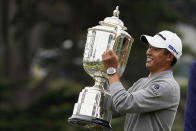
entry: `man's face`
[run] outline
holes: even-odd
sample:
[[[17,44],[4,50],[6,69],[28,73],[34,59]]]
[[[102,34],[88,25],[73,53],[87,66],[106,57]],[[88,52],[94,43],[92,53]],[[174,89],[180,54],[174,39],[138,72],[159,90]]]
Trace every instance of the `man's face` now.
[[[153,73],[157,73],[166,69],[167,67],[168,69],[168,62],[166,60],[168,56],[164,53],[164,50],[166,49],[157,48],[150,45],[149,46],[149,47],[146,53],[146,66],[152,74]]]

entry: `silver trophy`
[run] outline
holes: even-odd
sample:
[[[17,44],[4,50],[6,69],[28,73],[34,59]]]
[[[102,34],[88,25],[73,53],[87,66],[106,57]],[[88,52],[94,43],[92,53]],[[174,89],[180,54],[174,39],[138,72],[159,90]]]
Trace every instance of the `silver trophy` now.
[[[112,118],[111,104],[112,102],[110,93],[108,85],[108,76],[102,62],[102,54],[106,51],[112,49],[117,54],[119,62],[117,71],[120,77],[124,72],[129,55],[133,41],[133,38],[124,30],[128,29],[124,26],[124,24],[119,18],[119,11],[117,6],[113,13],[113,16],[105,18],[104,21],[99,22],[100,25],[90,28],[88,30],[87,38],[84,52],[83,61],[83,66],[85,70],[95,81],[95,85],[92,87],[86,87],[80,92],[79,96],[78,101],[74,106],[73,115],[67,120],[72,124],[81,127],[89,128],[89,129],[97,131],[103,131],[111,129],[110,121]]]

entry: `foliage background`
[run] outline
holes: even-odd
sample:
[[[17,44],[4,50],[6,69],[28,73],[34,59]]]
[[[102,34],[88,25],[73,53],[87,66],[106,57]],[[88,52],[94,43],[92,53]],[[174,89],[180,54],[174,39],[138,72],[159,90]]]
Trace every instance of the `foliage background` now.
[[[98,25],[98,21],[102,20],[106,17],[112,16],[112,12],[118,4],[120,7],[120,18],[128,29],[129,34],[135,39],[127,66],[126,71],[121,79],[126,88],[130,86],[139,78],[148,74],[145,65],[145,53],[147,46],[141,43],[139,38],[142,33],[146,34],[153,35],[161,30],[167,29],[178,33],[183,39],[184,35],[175,26],[179,23],[185,23],[196,27],[194,13],[196,4],[195,0],[131,0],[120,0],[116,1],[110,0],[77,0],[0,0],[0,131],[45,131],[43,130],[51,131],[55,130],[64,131],[75,131],[79,130],[84,131],[87,129],[80,129],[72,126],[67,123],[67,119],[72,115],[73,107],[78,98],[79,92],[86,86],[93,85],[93,80],[84,71],[82,65],[82,60],[86,37],[88,28]],[[181,86],[181,100],[174,125],[172,131],[183,131],[184,108],[186,103],[186,94],[190,64],[195,58],[195,51],[183,41],[183,55],[193,59],[187,62],[181,61],[174,68],[175,77],[179,82]],[[113,131],[123,130],[123,118],[112,119]]]

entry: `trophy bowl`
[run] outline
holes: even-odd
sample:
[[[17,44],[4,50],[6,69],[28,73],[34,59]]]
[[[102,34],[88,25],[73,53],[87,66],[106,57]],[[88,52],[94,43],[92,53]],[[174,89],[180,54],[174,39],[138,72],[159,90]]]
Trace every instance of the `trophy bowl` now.
[[[112,112],[111,107],[112,101],[109,89],[108,82],[108,76],[105,68],[102,62],[102,54],[108,50],[113,49],[118,57],[118,67],[117,72],[121,77],[125,69],[133,41],[134,41],[132,37],[125,31],[126,29],[123,22],[119,18],[119,11],[117,6],[113,13],[113,16],[105,18],[104,21],[99,21],[100,25],[88,29],[87,39],[84,52],[83,61],[83,65],[84,69],[95,81],[95,85],[91,87],[86,87],[80,92],[79,96],[78,101],[74,106],[73,114],[67,121],[76,126],[82,127],[97,131],[101,131],[110,130],[111,128],[110,122],[112,118]]]

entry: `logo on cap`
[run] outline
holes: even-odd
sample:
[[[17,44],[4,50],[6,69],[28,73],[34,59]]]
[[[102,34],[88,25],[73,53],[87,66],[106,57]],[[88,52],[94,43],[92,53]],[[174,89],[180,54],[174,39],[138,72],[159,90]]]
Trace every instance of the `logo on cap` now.
[[[178,53],[174,47],[170,45],[167,47],[172,50],[177,56],[178,54]]]
[[[161,34],[157,34],[164,40],[166,40],[166,38]]]

